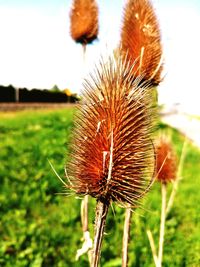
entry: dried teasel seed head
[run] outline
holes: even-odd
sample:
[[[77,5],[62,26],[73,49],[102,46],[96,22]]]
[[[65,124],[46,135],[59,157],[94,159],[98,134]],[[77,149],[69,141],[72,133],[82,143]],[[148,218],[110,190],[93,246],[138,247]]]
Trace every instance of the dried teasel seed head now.
[[[154,151],[151,138],[154,125],[154,110],[152,106],[151,94],[151,89],[141,84],[140,78],[134,79],[130,70],[130,65],[120,58],[116,58],[113,56],[106,61],[102,60],[96,70],[84,84],[83,100],[75,119],[75,123],[74,138],[72,148],[71,161],[67,167],[71,183],[71,188],[78,194],[83,195],[88,194],[96,198],[105,202],[115,201],[125,206],[128,204],[136,206],[139,200],[147,191],[151,185],[155,162]]]
[[[121,46],[122,50],[126,55],[127,51],[129,59],[135,66],[133,70],[135,75],[135,73],[144,75],[144,80],[148,80],[154,85],[158,85],[161,80],[161,74],[163,67],[162,51],[161,40],[161,36],[158,21],[152,5],[149,0],[128,0],[126,5],[124,11],[123,23],[121,33]]]
[[[156,168],[157,178],[160,182],[167,183],[171,181],[176,179],[177,167],[177,160],[175,151],[171,142],[169,138],[166,137],[168,136],[160,136],[157,141],[156,146],[156,156],[157,166]]]
[[[71,37],[77,42],[83,44],[81,45],[86,45],[91,43],[97,38],[98,32],[98,8],[95,0],[74,0],[70,15],[71,25]]]

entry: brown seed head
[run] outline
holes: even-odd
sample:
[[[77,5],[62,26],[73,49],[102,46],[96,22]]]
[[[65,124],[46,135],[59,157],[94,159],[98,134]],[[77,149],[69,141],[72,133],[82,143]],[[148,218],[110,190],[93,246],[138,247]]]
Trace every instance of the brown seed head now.
[[[151,2],[148,0],[129,0],[125,8],[124,13],[123,24],[121,34],[121,46],[122,50],[126,55],[127,51],[129,59],[135,66],[133,70],[136,74],[140,74],[144,75],[144,79],[152,82],[152,84],[157,85],[161,82],[161,73],[163,68],[162,59],[162,55],[161,36],[159,28],[159,24]]]
[[[67,167],[71,183],[71,187],[78,194],[88,194],[98,199],[103,199],[109,201],[116,201],[125,204],[135,205],[148,189],[151,183],[152,175],[154,171],[154,152],[151,139],[151,135],[153,127],[154,113],[151,104],[151,90],[138,85],[140,83],[140,79],[133,80],[128,64],[123,63],[121,59],[115,59],[112,57],[106,62],[101,62],[94,75],[91,75],[90,80],[85,80],[84,89],[83,102],[77,115],[75,121],[74,141],[72,147],[72,161]]]
[[[156,146],[157,169],[157,178],[160,182],[167,183],[171,181],[176,179],[177,165],[177,161],[175,152],[173,147],[169,139],[165,136],[161,136],[158,140]]]
[[[91,43],[97,38],[98,32],[98,8],[95,0],[74,0],[70,15],[71,25],[71,37],[77,42],[85,45]]]

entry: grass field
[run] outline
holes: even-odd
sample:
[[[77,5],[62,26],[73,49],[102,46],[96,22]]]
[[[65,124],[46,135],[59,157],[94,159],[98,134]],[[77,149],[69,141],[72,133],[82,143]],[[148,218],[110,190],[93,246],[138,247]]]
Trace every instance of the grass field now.
[[[50,167],[48,159],[62,178],[64,176],[64,165],[68,159],[67,154],[73,123],[74,108],[52,111],[26,111],[14,113],[0,113],[0,266],[13,267],[42,267],[88,266],[87,256],[83,256],[77,263],[75,259],[76,251],[81,246],[80,199],[59,194],[65,192],[64,188]],[[188,143],[186,158],[184,165],[183,175],[175,201],[166,223],[166,229],[163,266],[168,267],[183,266],[200,267],[200,171],[200,152]],[[151,228],[156,241],[159,231],[160,199],[160,184],[154,184],[153,188],[143,201],[143,209],[137,209],[133,217],[131,232],[130,249],[130,266],[154,267],[154,265],[148,240],[145,229]],[[121,266],[121,241],[123,228],[124,210],[114,205],[115,214],[110,210],[107,222],[106,233],[103,245],[101,263],[104,267]],[[179,156],[184,139],[179,133],[174,130],[168,129],[171,133],[178,154]],[[90,227],[92,232],[94,216],[95,201],[90,199]],[[166,131],[165,125],[160,126]]]

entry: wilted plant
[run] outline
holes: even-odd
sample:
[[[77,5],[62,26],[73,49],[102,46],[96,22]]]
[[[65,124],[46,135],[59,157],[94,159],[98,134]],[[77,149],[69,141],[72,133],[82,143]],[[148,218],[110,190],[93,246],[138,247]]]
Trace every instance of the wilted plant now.
[[[71,36],[74,41],[82,44],[83,50],[83,60],[85,64],[85,59],[86,45],[92,43],[97,37],[99,28],[98,21],[98,9],[97,4],[95,0],[74,0],[73,3],[70,14],[70,22],[71,22],[70,26]],[[82,249],[77,251],[77,259],[91,247],[91,241],[89,233],[88,224],[88,196],[85,196],[82,201],[81,208],[81,217],[83,233],[83,237],[84,241]]]
[[[72,147],[72,159],[67,167],[70,179],[70,187],[77,194],[82,196],[89,195],[97,199],[94,244],[92,262],[92,266],[98,266],[103,235],[107,213],[111,202],[116,202],[125,207],[135,207],[139,205],[141,199],[151,186],[155,162],[153,145],[152,144],[152,133],[154,121],[154,110],[152,106],[152,90],[142,82],[140,78],[134,78],[132,74],[132,68],[129,63],[119,58],[110,57],[107,61],[102,60],[99,67],[95,71],[84,83],[83,100],[75,119],[74,141]]]
[[[177,177],[177,160],[174,148],[170,140],[167,136],[162,135],[158,138],[156,146],[156,159],[157,163],[156,174],[157,179],[161,184],[161,193],[162,197],[161,212],[160,227],[159,246],[158,253],[157,255],[152,235],[150,231],[147,232],[150,242],[156,267],[161,267],[162,265],[163,251],[164,237],[165,225],[167,205],[167,186],[169,182],[174,181]]]
[[[70,23],[71,29],[70,27],[71,36],[74,41],[78,43],[81,43],[85,51],[85,49],[86,45],[91,43],[97,38],[99,26],[98,23],[98,8],[95,0],[74,0],[70,15],[71,25]]]
[[[128,57],[130,61],[134,66],[133,70],[133,74],[136,75],[140,74],[144,75],[144,80],[152,82],[150,84],[158,85],[161,80],[161,74],[163,67],[162,49],[161,40],[161,36],[159,27],[159,23],[153,7],[149,0],[129,0],[126,5],[124,11],[123,22],[121,32],[121,41],[120,45],[126,56],[128,51]]]
[[[168,139],[167,141],[167,137],[161,137],[159,141],[158,142],[156,149],[157,163],[157,178],[161,183],[162,204],[161,208],[161,212],[160,233],[159,245],[158,258],[158,266],[162,266],[163,247],[164,239],[165,217],[166,219],[166,187],[169,182],[176,179],[177,166],[177,162],[175,152],[172,145]]]
[[[161,79],[161,74],[163,67],[162,51],[161,38],[158,20],[151,3],[149,0],[129,0],[126,4],[124,11],[123,21],[122,25],[120,46],[121,48],[122,56],[129,59],[129,60],[133,66],[132,71],[133,75],[143,75],[143,81],[148,82],[154,90],[153,91],[154,94],[156,93],[155,86],[159,85]],[[125,217],[124,234],[123,241],[122,262],[122,266],[125,267],[128,265],[128,244],[127,244],[129,237],[131,216],[132,214],[131,208],[127,208]],[[154,96],[153,101],[157,106],[157,98],[155,102],[155,95]]]
[[[173,186],[166,209],[166,215],[168,215],[173,205],[174,199],[177,192],[179,183],[182,178],[183,165],[185,160],[185,158],[187,151],[187,145],[188,143],[187,136],[185,136],[184,142],[183,144],[181,153],[178,164],[177,171],[176,179],[173,182]]]
[[[156,146],[156,162],[157,160],[156,170],[157,178],[161,183],[166,184],[176,179],[177,163],[177,161],[174,149],[171,142],[167,136],[163,135],[161,135],[157,141]]]

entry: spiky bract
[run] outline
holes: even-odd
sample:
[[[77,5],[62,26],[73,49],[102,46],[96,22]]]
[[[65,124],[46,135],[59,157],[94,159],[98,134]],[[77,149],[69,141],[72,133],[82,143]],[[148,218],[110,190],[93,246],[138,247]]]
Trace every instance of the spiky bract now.
[[[156,153],[157,165],[156,169],[157,174],[157,178],[160,182],[167,183],[171,181],[176,179],[177,165],[177,160],[176,156],[175,151],[170,140],[165,136],[160,136],[157,141],[156,148]]]
[[[71,23],[71,37],[77,42],[85,45],[91,43],[97,38],[98,32],[98,8],[95,0],[74,0],[70,15]]]
[[[161,73],[163,68],[162,59],[162,55],[161,36],[159,28],[159,24],[151,2],[148,0],[128,0],[127,4],[125,7],[124,12],[123,23],[121,33],[121,47],[125,54],[128,52],[128,56],[130,61],[135,64],[134,73],[138,73],[144,75],[144,79],[152,82],[152,84],[157,85],[161,82]]]
[[[88,194],[98,199],[106,201],[116,201],[126,205],[128,203],[135,207],[139,200],[149,188],[154,170],[154,152],[151,139],[151,136],[154,123],[154,111],[151,105],[151,89],[144,85],[142,86],[140,79],[134,79],[131,73],[129,64],[123,62],[121,58],[117,59],[110,57],[108,61],[102,61],[94,74],[84,84],[83,102],[75,120],[75,125],[74,142],[72,148],[72,161],[68,167],[72,186],[77,194]]]

